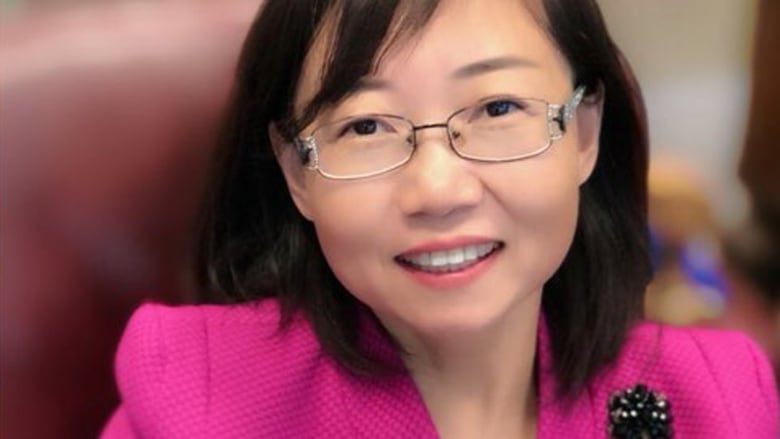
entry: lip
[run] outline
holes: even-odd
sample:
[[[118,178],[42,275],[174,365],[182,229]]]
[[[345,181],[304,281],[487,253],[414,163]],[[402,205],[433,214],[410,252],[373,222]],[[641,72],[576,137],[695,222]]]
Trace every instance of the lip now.
[[[399,267],[415,281],[429,288],[438,289],[452,289],[465,286],[480,277],[493,263],[504,249],[505,245],[502,241],[483,237],[469,236],[464,236],[450,239],[428,241],[415,246],[400,254],[394,258]],[[401,262],[400,258],[413,256],[420,253],[440,251],[445,251],[469,245],[489,244],[492,243],[497,244],[495,249],[485,257],[470,265],[456,271],[445,271],[437,272],[422,270]]]

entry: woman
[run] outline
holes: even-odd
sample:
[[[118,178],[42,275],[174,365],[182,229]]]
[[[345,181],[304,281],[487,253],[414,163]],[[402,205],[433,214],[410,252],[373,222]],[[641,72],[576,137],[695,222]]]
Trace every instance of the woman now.
[[[609,38],[594,1],[314,1],[268,1],[246,39],[213,194],[209,201],[201,247],[200,273],[208,291],[241,303],[174,308],[146,304],[131,320],[118,352],[117,373],[123,402],[105,430],[105,437],[539,437],[771,437],[776,431],[776,398],[767,362],[750,342],[736,334],[667,328],[639,321],[642,292],[649,278],[645,224],[646,127],[639,94],[629,70]]]

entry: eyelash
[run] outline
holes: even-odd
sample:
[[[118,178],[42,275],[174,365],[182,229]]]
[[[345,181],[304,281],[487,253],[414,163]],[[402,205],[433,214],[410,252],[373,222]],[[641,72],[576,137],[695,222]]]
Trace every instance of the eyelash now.
[[[391,127],[384,126],[378,119],[367,117],[365,118],[359,118],[345,123],[338,133],[338,137],[342,137],[347,135],[366,136],[375,134],[383,129],[389,131],[393,128]],[[369,133],[365,133],[361,134],[356,128],[360,125],[367,122],[373,122],[373,130]]]
[[[510,99],[505,98],[501,99],[492,100],[483,104],[480,108],[492,117],[500,116],[508,113],[513,110],[522,110],[523,106],[517,101]],[[491,106],[499,104],[507,105],[507,106],[511,107],[506,109],[506,111],[499,113],[501,114],[492,115],[490,111]]]

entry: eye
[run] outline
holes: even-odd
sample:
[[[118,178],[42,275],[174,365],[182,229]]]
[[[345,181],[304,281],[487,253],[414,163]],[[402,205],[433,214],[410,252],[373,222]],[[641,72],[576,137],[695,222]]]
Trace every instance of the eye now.
[[[359,135],[367,135],[375,133],[377,129],[377,124],[376,120],[368,119],[362,119],[354,122],[351,127],[354,132]]]
[[[366,136],[374,134],[380,129],[379,124],[377,120],[365,118],[366,119],[361,119],[353,120],[343,125],[339,131],[339,137],[349,135]]]
[[[323,125],[318,132],[318,139],[325,143],[344,142],[368,142],[374,144],[377,142],[390,141],[409,134],[411,131],[411,126],[402,118],[393,116],[373,114],[365,114],[346,119],[330,124]]]
[[[490,117],[497,117],[502,116],[516,110],[520,109],[520,105],[516,102],[511,100],[503,99],[501,100],[497,100],[486,103],[483,108],[486,114]]]

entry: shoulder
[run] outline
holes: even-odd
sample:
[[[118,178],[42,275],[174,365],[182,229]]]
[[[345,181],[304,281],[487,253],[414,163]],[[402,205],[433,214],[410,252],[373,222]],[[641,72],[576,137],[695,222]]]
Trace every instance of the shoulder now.
[[[734,400],[738,405],[743,398],[757,398],[757,402],[763,402],[763,406],[769,408],[777,402],[776,388],[770,364],[764,353],[750,338],[738,331],[721,329],[671,326],[648,322],[636,326],[629,334],[621,356],[628,366],[648,368],[647,375],[687,384],[688,388],[697,384],[706,384],[719,394],[725,400]]]
[[[306,321],[299,317],[294,317],[290,325],[280,329],[280,311],[275,299],[236,305],[207,305],[169,306],[151,303],[140,306],[131,317],[119,345],[116,360],[116,372],[119,377],[141,374],[144,379],[162,374],[167,370],[176,370],[180,375],[198,374],[205,365],[220,358],[230,357],[234,361],[262,352],[264,358],[283,356],[292,353],[304,357],[317,351],[318,344]],[[278,361],[284,358],[273,358]]]
[[[125,354],[138,353],[160,359],[161,351],[169,348],[179,352],[184,351],[199,351],[205,349],[213,341],[219,341],[222,349],[236,348],[241,350],[258,345],[267,347],[280,339],[301,338],[313,341],[313,335],[304,319],[296,317],[284,331],[280,330],[280,311],[276,300],[269,299],[261,301],[234,305],[200,305],[170,306],[153,303],[143,304],[135,311],[129,320],[120,343],[119,360]]]
[[[214,428],[205,424],[209,418],[227,421],[235,415],[215,413],[214,407],[252,407],[261,410],[266,402],[284,403],[284,392],[320,363],[322,357],[316,338],[304,318],[296,318],[283,330],[279,328],[280,314],[276,300],[237,305],[208,305],[172,307],[158,304],[143,304],[130,318],[116,355],[115,371],[122,401],[122,409],[130,418],[135,429],[156,437],[176,437],[188,432],[196,437]]]
[[[680,437],[700,437],[704,431],[712,431],[716,438],[730,431],[729,437],[777,437],[778,420],[777,392],[769,361],[754,342],[739,332],[704,328],[676,327],[644,322],[631,329],[617,359],[595,383],[601,398],[607,398],[606,392],[624,389],[640,382],[667,397],[672,408],[673,427]]]

